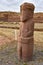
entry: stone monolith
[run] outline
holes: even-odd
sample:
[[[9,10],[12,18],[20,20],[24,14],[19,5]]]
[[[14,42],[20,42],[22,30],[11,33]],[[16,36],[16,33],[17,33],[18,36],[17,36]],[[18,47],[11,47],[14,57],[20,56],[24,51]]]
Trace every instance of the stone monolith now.
[[[18,45],[17,49],[18,55],[18,59],[21,59],[25,61],[32,60],[33,55],[34,41],[34,35],[33,37],[34,33],[34,24],[33,20],[34,8],[35,8],[33,4],[31,3],[23,3],[20,7],[20,18],[21,22],[20,27],[20,32],[18,38]]]

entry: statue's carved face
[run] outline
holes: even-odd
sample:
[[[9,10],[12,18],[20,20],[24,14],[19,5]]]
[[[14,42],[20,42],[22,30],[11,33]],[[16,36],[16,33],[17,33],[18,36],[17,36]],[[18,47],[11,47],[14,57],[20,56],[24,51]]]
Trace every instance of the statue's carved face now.
[[[20,18],[22,22],[25,22],[30,19],[33,15],[33,13],[29,10],[23,10],[22,9]]]

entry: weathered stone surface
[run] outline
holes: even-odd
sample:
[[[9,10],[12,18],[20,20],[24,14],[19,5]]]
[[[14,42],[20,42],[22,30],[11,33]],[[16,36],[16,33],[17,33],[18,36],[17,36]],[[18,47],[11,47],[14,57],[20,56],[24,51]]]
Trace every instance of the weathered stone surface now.
[[[33,45],[29,44],[22,44],[22,58],[24,61],[28,61],[32,60],[33,54]]]
[[[22,58],[22,60],[26,61],[32,59],[33,53],[34,40],[33,36],[34,30],[34,26],[33,17],[34,9],[34,5],[30,3],[25,3],[20,6],[20,10],[21,14],[20,19],[22,23],[20,25],[20,33],[18,41],[18,57],[19,59]]]
[[[34,8],[34,5],[30,3],[28,4],[29,3],[25,3],[21,5],[20,8],[21,12],[21,16],[19,17],[21,17],[21,21],[24,22],[28,20],[29,19],[33,18],[33,14],[34,10],[33,12]]]

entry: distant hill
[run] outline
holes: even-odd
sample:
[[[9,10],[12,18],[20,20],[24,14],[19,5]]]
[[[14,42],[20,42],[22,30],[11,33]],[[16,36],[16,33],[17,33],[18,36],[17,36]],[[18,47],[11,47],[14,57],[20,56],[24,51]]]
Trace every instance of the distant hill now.
[[[18,17],[20,17],[19,14],[20,13],[14,12],[0,12],[0,21],[9,22],[19,22],[20,20],[20,18]]]
[[[43,13],[39,12],[40,13],[34,13],[34,17],[33,15],[34,19],[34,22],[38,22],[43,23]]]
[[[9,22],[20,22],[20,13],[14,12],[0,12],[0,21]],[[33,19],[34,17],[34,22],[43,22],[43,13],[39,12],[40,13],[34,13]]]

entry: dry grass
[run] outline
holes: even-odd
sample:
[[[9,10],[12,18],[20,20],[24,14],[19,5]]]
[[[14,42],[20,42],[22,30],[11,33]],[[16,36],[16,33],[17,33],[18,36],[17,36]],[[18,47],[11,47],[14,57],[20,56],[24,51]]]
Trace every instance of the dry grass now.
[[[14,29],[5,29],[5,28],[4,29],[0,28],[0,39],[1,39],[1,37],[3,37],[2,41],[4,41],[5,44],[2,45],[0,46],[0,65],[43,65],[43,32],[37,32],[36,31],[34,32],[34,54],[33,54],[33,60],[29,62],[23,62],[23,61],[19,61],[17,57],[17,41],[16,42],[14,38],[15,37],[15,34],[14,34],[15,32],[14,32]],[[39,25],[36,25],[36,27]],[[10,40],[10,42],[7,41]],[[6,40],[6,42],[4,40]],[[5,39],[3,40],[3,39]]]
[[[34,28],[41,29],[43,29],[43,23],[35,23]]]

